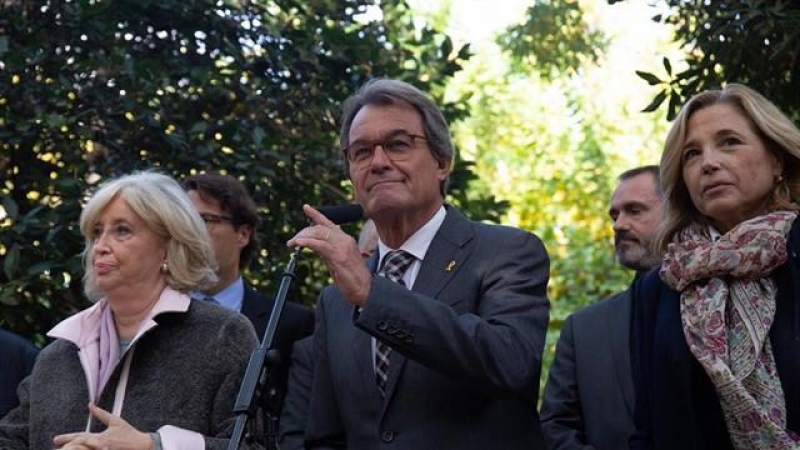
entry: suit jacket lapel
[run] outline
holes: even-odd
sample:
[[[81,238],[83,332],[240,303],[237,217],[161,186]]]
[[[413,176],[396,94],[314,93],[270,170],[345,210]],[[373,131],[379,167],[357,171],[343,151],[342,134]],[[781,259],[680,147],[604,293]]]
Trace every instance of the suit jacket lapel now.
[[[631,306],[630,289],[618,294],[624,297],[625,301],[621,302],[619,308],[606,308],[607,313],[606,322],[609,326],[608,332],[610,336],[611,349],[614,361],[617,383],[620,387],[624,401],[630,417],[633,417],[634,411],[634,391],[631,371],[630,348]]]
[[[432,240],[413,285],[412,291],[432,298],[436,297],[462,266],[471,252],[472,247],[466,245],[474,235],[470,221],[454,208],[447,207],[447,214],[441,226]],[[406,357],[398,352],[392,352],[386,388],[386,401],[384,405],[384,413],[398,385],[407,361]]]
[[[462,214],[452,207],[447,207],[447,216],[431,243],[419,271],[412,290],[429,297],[436,298],[449,281],[453,278],[464,265],[472,250],[472,246],[465,245],[475,236],[471,223]]]

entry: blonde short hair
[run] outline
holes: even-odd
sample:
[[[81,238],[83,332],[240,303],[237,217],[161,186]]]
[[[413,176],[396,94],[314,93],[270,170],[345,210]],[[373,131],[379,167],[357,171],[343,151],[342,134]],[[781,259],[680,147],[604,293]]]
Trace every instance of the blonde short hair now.
[[[664,251],[677,232],[694,222],[703,223],[707,221],[693,204],[682,176],[683,166],[682,154],[688,130],[688,121],[695,112],[716,104],[727,104],[738,108],[762,140],[765,146],[781,163],[783,168],[782,175],[783,181],[777,185],[768,202],[768,210],[795,210],[799,208],[794,201],[800,193],[800,132],[793,122],[771,102],[757,92],[741,84],[730,84],[721,90],[709,90],[696,95],[685,104],[676,118],[667,136],[660,164],[661,183],[665,198],[663,219],[655,243],[658,250]]]
[[[92,229],[99,216],[112,201],[120,197],[143,221],[147,227],[166,242],[167,285],[184,293],[209,287],[217,281],[215,258],[207,228],[183,188],[171,177],[151,171],[135,173],[105,182],[92,196],[84,208],[80,218],[80,229],[85,239],[85,247],[83,256],[84,268],[84,290],[89,300],[96,301],[104,295],[92,270]]]

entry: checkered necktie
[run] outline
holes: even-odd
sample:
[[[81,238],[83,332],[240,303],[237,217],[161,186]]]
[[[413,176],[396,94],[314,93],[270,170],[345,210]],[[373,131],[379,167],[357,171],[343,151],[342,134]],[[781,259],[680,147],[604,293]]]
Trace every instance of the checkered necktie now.
[[[402,250],[396,250],[388,253],[384,259],[383,276],[404,286],[406,286],[402,279],[403,275],[415,260],[414,256]],[[377,385],[383,397],[385,395],[385,388],[388,377],[388,373],[391,347],[380,340],[376,340],[375,367],[375,372]]]

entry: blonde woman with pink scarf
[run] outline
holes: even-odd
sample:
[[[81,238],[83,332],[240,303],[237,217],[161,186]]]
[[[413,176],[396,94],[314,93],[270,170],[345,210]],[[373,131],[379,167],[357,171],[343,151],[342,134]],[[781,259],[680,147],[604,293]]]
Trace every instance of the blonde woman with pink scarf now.
[[[742,85],[731,84],[719,91],[708,91],[694,96],[682,109],[669,132],[661,162],[662,186],[666,197],[664,217],[657,244],[665,253],[661,267],[638,281],[634,287],[633,364],[637,401],[635,417],[638,431],[631,441],[631,449],[686,449],[784,450],[800,448],[800,258],[800,223],[796,221],[800,191],[800,131],[783,113],[757,92]]]

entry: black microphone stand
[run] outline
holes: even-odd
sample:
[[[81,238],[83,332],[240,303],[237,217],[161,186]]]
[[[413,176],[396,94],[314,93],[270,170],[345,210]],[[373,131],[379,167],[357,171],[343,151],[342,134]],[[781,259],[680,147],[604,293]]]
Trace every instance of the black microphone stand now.
[[[281,278],[279,289],[276,295],[272,311],[260,345],[252,353],[235,403],[233,412],[237,417],[227,450],[239,450],[247,425],[254,417],[258,407],[255,401],[258,392],[264,396],[264,386],[268,386],[271,379],[270,369],[274,368],[279,358],[276,350],[269,350],[274,346],[275,335],[285,304],[288,291],[295,276],[295,270],[302,248],[298,246],[294,251],[288,264]],[[268,450],[275,448],[272,443],[277,441],[277,432],[274,428],[274,422],[272,417],[266,417],[265,422],[268,432],[266,445]],[[248,441],[253,441],[252,433],[247,437]]]

